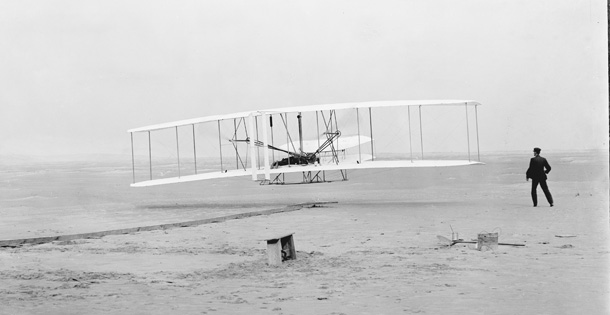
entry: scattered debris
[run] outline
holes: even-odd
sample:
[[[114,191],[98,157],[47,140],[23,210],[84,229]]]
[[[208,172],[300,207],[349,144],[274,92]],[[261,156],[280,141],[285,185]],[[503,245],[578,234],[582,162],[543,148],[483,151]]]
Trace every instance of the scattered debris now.
[[[437,235],[437,237],[441,243],[445,244],[448,246],[452,246],[459,243],[473,244],[477,244],[476,250],[480,250],[483,248],[489,248],[493,249],[497,248],[497,245],[520,246],[525,246],[525,244],[505,243],[498,243],[498,237],[499,233],[480,233],[477,240],[467,241],[458,238],[458,233],[454,231],[450,225],[452,232],[452,239],[450,239],[440,235]]]
[[[495,250],[498,246],[499,245],[498,241],[498,237],[499,237],[498,233],[479,233],[478,236],[476,246],[477,250],[481,251],[483,248]]]

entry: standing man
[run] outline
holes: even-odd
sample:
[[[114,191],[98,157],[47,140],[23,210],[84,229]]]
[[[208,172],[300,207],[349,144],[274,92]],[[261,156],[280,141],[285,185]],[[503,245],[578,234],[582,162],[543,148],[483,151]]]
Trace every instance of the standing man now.
[[[546,174],[547,174],[552,170],[546,159],[540,156],[541,149],[537,147],[533,149],[534,157],[530,161],[529,167],[526,173],[526,180],[532,179],[532,183],[531,194],[533,202],[533,206],[536,207],[537,205],[537,187],[539,183],[551,207],[553,207],[553,199],[546,182],[547,178]]]

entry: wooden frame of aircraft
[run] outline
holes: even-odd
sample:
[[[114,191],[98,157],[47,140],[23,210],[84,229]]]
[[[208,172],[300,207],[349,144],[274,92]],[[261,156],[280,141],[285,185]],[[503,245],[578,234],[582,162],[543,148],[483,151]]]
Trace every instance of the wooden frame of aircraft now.
[[[330,104],[291,107],[211,116],[152,125],[128,130],[131,138],[133,182],[131,187],[139,187],[241,176],[250,176],[255,182],[262,176],[261,184],[281,184],[285,182],[284,174],[301,172],[303,176],[302,183],[322,182],[326,181],[326,171],[339,171],[342,181],[347,179],[347,170],[352,169],[462,166],[484,164],[480,162],[477,107],[481,104],[471,100],[429,100],[424,101],[388,101]],[[466,117],[466,131],[468,160],[425,160],[423,154],[422,106],[464,106]],[[373,110],[384,107],[407,107],[408,117],[408,132],[410,157],[399,160],[377,160],[375,154],[375,141],[373,135]],[[177,176],[166,178],[153,178],[153,164],[151,142],[151,131],[175,129],[176,159]],[[201,172],[197,166],[197,144],[195,126],[202,124],[216,124],[218,132],[218,155],[220,159],[220,170]],[[134,149],[134,133],[146,133],[148,137],[148,180],[136,181],[136,173]],[[192,127],[192,152],[194,156],[194,174],[181,175],[181,164],[178,127]],[[411,108],[416,108],[419,119],[419,134],[421,138],[421,159],[414,159],[413,152],[411,125]],[[337,117],[339,112],[355,112],[356,127],[355,134],[347,135],[342,134]],[[469,113],[473,108],[475,117],[477,160],[471,158]],[[223,160],[223,144],[231,143],[233,149],[231,153],[235,158],[235,167],[230,163]],[[285,134],[287,143],[276,146],[274,136],[274,121]],[[315,139],[305,140],[303,134],[303,117],[307,113],[309,117],[306,129],[314,130],[316,134]],[[223,142],[221,134],[221,123],[233,125],[231,138]],[[362,110],[368,115],[368,122],[361,123]],[[346,155],[347,150],[353,151],[351,155]],[[364,124],[368,125],[367,133]]]

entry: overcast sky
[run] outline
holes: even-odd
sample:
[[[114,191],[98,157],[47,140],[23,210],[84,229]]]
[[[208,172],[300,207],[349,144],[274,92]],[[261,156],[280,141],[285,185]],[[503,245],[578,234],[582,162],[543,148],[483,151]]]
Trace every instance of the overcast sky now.
[[[168,121],[249,110],[324,103],[412,99],[473,99],[482,103],[479,118],[482,151],[531,151],[533,145],[552,150],[608,149],[608,54],[606,2],[598,0],[496,1],[483,0],[387,1],[86,1],[0,1],[0,154],[56,155],[61,154],[130,154],[128,129]]]

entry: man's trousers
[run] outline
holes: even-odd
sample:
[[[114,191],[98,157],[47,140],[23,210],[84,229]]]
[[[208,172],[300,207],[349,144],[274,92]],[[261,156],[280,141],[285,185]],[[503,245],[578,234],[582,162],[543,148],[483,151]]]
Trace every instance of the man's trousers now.
[[[547,185],[546,180],[540,180],[532,179],[532,185],[531,194],[534,206],[537,206],[537,187],[539,183],[541,187],[546,197],[546,198],[550,205],[554,204],[553,203],[553,199]]]

